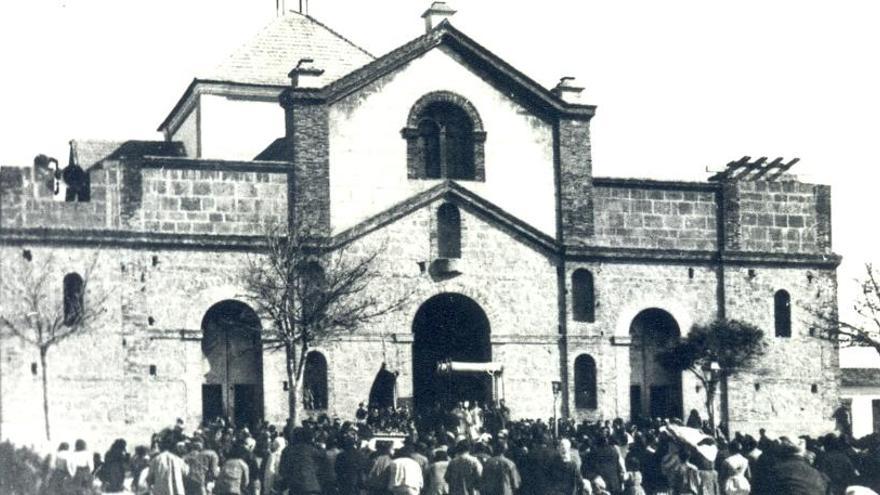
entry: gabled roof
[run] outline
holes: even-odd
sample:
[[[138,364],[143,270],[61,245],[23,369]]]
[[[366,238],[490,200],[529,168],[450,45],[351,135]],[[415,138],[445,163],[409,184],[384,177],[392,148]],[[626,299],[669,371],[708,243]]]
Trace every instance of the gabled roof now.
[[[286,15],[276,18],[254,37],[245,43],[229,56],[227,60],[205,74],[198,75],[197,79],[247,84],[286,86],[290,85],[289,73],[301,58],[310,58],[314,60],[314,65],[324,71],[317,81],[320,86],[324,86],[345,74],[372,61],[374,57],[368,52],[313,18],[296,12],[290,12]]]
[[[182,142],[165,141],[142,141],[138,140],[118,141],[96,140],[71,140],[71,161],[75,161],[78,165],[87,170],[99,164],[105,160],[118,160],[136,158],[147,156],[180,157],[187,156]]]
[[[550,255],[557,254],[557,245],[554,239],[471,191],[451,180],[446,180],[389,208],[334,236],[332,241],[336,245],[344,245],[385,226],[441,198],[453,203],[501,229],[510,235]]]
[[[461,55],[464,61],[491,82],[502,85],[515,96],[542,107],[558,111],[573,111],[590,118],[596,110],[594,105],[569,104],[546,88],[512,66],[490,51],[452,26],[448,19],[427,33],[409,42],[350,73],[330,83],[325,89],[326,97],[332,100],[338,99],[395,70],[441,44],[449,46]]]

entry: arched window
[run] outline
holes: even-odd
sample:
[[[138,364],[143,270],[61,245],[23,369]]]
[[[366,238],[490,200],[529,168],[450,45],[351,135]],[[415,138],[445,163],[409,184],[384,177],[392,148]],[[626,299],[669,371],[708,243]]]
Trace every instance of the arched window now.
[[[437,235],[438,257],[443,258],[461,258],[461,221],[459,209],[454,205],[449,203],[445,203],[438,208],[437,215]]]
[[[589,354],[582,354],[576,358],[574,365],[574,379],[575,407],[578,409],[597,409],[597,383],[596,364],[594,359]]]
[[[407,140],[408,168],[408,178],[429,179],[484,180],[484,147],[485,135],[480,118],[472,104],[462,97],[450,92],[440,91],[427,94],[418,100],[411,110],[406,127],[401,132]]]
[[[78,322],[82,314],[84,307],[84,282],[81,276],[76,273],[68,273],[63,280],[63,304],[64,324],[69,326]]]
[[[592,273],[588,270],[584,269],[577,269],[572,276],[572,298],[573,314],[575,321],[595,322],[595,299],[593,277]]]
[[[308,353],[303,374],[303,400],[304,408],[308,410],[323,410],[328,408],[328,379],[327,362],[324,356],[316,350]]]
[[[775,293],[774,300],[775,332],[776,337],[791,337],[791,305],[790,296],[788,292],[784,290],[780,290]]]

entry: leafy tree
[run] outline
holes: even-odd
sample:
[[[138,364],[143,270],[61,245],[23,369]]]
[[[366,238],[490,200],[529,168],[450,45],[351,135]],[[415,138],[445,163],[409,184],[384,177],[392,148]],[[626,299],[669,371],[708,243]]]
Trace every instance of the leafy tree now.
[[[752,325],[735,320],[718,319],[707,324],[695,324],[686,337],[680,339],[662,351],[658,356],[661,365],[675,372],[689,371],[700,381],[705,392],[705,403],[710,425],[715,427],[714,401],[719,383],[750,367],[765,352],[764,331]]]
[[[286,360],[286,373],[289,385],[288,405],[290,418],[296,421],[297,407],[307,355],[314,344],[344,333],[352,332],[373,320],[400,310],[408,302],[410,291],[404,288],[397,295],[377,288],[382,277],[377,266],[377,258],[383,249],[355,254],[350,246],[333,246],[327,237],[312,234],[316,231],[304,222],[299,222],[293,227],[277,224],[266,225],[264,234],[265,252],[250,257],[242,275],[245,297],[253,303],[258,314],[272,323],[271,333],[263,340],[265,348],[284,351]]]
[[[3,304],[0,308],[0,330],[5,330],[29,345],[35,347],[39,353],[42,388],[43,410],[46,439],[51,440],[49,401],[48,366],[49,351],[71,337],[89,330],[97,318],[106,311],[105,302],[106,297],[91,293],[88,289],[89,280],[98,260],[97,254],[82,274],[70,274],[59,278],[61,271],[50,254],[40,263],[35,262],[30,252],[26,251],[21,263],[6,267],[2,279]]]

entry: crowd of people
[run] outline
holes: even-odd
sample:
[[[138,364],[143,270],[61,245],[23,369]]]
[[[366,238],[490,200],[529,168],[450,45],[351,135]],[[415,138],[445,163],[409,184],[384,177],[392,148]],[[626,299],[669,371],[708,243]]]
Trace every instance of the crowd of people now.
[[[89,454],[85,442],[77,441],[72,452],[67,444],[60,445],[42,492],[49,494],[89,494],[99,485],[102,492],[164,495],[250,495],[273,494],[304,495],[591,495],[685,494],[712,495],[779,494],[832,494],[880,491],[880,435],[854,439],[845,432],[817,438],[769,438],[762,429],[756,438],[736,432],[730,436],[718,429],[713,432],[694,410],[685,424],[677,420],[575,422],[571,420],[512,420],[503,402],[489,407],[463,401],[450,409],[435,408],[417,416],[407,409],[359,407],[353,422],[322,416],[279,428],[264,423],[248,428],[218,418],[188,432],[182,421],[154,435],[150,445],[138,446],[131,455],[124,440],[116,440],[104,456]]]

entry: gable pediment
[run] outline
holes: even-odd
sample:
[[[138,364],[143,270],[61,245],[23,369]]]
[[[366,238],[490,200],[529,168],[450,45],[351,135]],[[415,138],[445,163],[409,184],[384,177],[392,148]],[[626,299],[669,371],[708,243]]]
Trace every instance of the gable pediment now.
[[[380,78],[392,73],[429,52],[436,49],[444,49],[452,51],[462,63],[486,81],[539,113],[554,115],[564,115],[588,120],[595,114],[595,106],[568,103],[455,28],[447,20],[439,24],[436,28],[340,78],[317,91],[309,89],[297,90],[306,92],[310,98],[319,98],[335,102],[357,91]]]
[[[451,203],[486,222],[536,250],[548,255],[555,255],[558,251],[557,244],[553,238],[507,212],[505,210],[452,181],[447,180],[383,211],[337,234],[333,238],[333,244],[337,246],[345,245],[382,228],[416,211],[429,206],[440,200]]]

